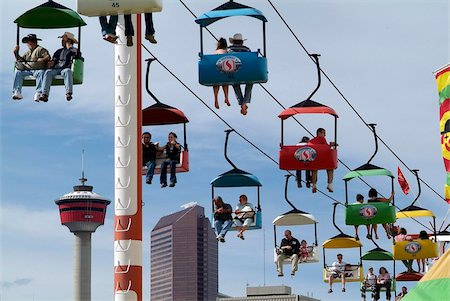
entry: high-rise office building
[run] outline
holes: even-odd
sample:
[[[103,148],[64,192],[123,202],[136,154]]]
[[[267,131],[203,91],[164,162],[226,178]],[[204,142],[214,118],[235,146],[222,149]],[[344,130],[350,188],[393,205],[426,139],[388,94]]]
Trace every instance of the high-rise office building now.
[[[181,211],[162,217],[151,232],[151,301],[158,301],[208,301],[216,299],[218,291],[218,249],[216,237],[209,220],[205,215],[203,206],[192,205]]]

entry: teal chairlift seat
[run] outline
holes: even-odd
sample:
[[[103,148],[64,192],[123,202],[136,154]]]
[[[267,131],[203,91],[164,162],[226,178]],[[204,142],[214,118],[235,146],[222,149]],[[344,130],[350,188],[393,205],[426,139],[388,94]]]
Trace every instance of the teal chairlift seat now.
[[[249,187],[257,187],[257,205],[255,209],[255,215],[252,223],[247,230],[261,229],[262,225],[262,218],[260,200],[260,188],[262,185],[258,178],[252,174],[237,168],[231,160],[227,156],[227,147],[229,134],[235,130],[226,130],[226,138],[224,152],[225,158],[232,166],[234,168],[220,175],[211,181],[212,199],[214,199],[215,195],[215,188],[226,188]],[[236,230],[236,226],[233,222],[233,226],[229,230]],[[214,203],[212,200],[212,209],[214,213]],[[212,222],[214,219],[212,217]],[[233,215],[234,218],[234,212]]]

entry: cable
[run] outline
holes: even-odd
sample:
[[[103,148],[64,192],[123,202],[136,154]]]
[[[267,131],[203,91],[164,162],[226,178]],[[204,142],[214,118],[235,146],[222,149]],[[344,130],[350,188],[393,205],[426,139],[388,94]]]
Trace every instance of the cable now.
[[[321,73],[323,74],[338,93],[345,101],[364,124],[370,129],[369,125],[340,90],[322,68],[320,68]],[[283,17],[278,10],[274,5],[271,0],[267,0],[277,14],[291,33],[304,51],[310,56],[311,55],[306,48]],[[378,134],[376,134],[377,137],[385,146],[402,164],[405,167],[412,173],[413,173],[412,169],[390,148]],[[445,200],[439,193],[426,182],[420,178],[420,181],[428,187],[432,191],[443,200]]]
[[[175,74],[164,64],[144,45],[142,43],[142,46],[161,66],[168,72],[181,84],[196,98],[214,114],[218,118],[226,125],[231,129],[235,131],[235,133],[252,146],[256,149],[262,154],[278,166],[278,162],[242,134],[235,129],[222,117],[217,113],[202,99],[188,86]],[[321,190],[317,189],[321,194],[342,205],[345,206],[345,204],[332,197]],[[293,175],[290,171],[286,171],[290,174]]]

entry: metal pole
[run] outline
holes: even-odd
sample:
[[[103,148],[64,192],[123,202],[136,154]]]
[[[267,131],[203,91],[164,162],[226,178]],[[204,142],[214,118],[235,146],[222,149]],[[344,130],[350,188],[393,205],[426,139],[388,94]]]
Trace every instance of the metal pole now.
[[[262,24],[263,22],[263,56],[266,57],[266,22],[263,21]]]

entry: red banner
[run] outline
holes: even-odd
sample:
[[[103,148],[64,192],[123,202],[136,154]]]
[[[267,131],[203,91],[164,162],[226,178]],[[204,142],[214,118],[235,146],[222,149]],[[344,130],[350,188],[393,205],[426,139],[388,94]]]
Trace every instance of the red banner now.
[[[410,188],[408,183],[406,179],[400,169],[400,167],[398,167],[398,182],[404,193],[406,196],[409,192]]]

